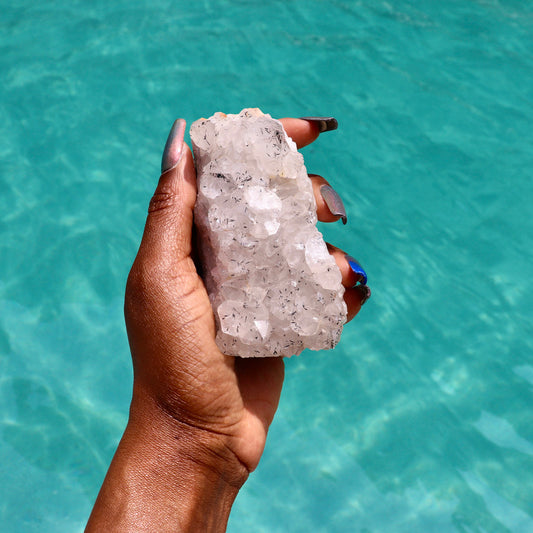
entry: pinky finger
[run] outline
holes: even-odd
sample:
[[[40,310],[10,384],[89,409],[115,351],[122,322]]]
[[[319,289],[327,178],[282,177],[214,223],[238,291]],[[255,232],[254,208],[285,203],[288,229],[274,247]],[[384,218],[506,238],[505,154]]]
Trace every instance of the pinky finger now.
[[[365,285],[359,285],[352,288],[346,288],[344,295],[344,300],[347,306],[348,313],[347,314],[347,322],[351,321],[357,314],[360,310],[363,304],[367,301],[371,294],[371,291],[369,287]]]

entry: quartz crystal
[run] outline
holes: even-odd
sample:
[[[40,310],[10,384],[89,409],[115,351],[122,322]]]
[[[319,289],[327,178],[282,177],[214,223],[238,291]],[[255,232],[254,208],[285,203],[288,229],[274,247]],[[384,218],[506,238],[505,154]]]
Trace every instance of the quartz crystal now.
[[[217,328],[216,341],[221,351],[229,355],[247,357],[288,356],[299,354],[305,347],[316,350],[333,348],[339,340],[347,314],[340,272],[317,227],[316,205],[311,184],[301,155],[280,122],[256,109],[245,109],[238,116],[219,113],[208,119],[201,119],[193,123],[190,130],[198,177],[198,196],[194,214],[204,279],[214,312]]]

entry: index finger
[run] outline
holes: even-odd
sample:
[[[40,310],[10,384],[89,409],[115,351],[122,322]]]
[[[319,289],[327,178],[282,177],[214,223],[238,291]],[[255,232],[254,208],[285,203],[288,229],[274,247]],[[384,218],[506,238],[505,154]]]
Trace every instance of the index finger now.
[[[333,130],[337,128],[338,124],[336,119],[332,117],[307,117],[303,118],[282,118],[280,121],[288,135],[293,139],[299,149],[313,142],[318,137],[320,133]]]

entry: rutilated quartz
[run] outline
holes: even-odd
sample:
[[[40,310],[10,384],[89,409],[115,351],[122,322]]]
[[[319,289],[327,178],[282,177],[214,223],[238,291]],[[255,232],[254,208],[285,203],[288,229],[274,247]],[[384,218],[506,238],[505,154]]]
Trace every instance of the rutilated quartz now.
[[[197,170],[198,196],[194,214],[204,279],[213,309],[217,328],[216,343],[225,354],[244,357],[287,356],[298,354],[305,348],[316,350],[333,348],[339,340],[347,314],[340,272],[317,227],[316,205],[311,184],[301,155],[280,122],[256,109],[245,109],[238,115],[216,114],[208,119],[201,119],[193,123],[190,130]]]

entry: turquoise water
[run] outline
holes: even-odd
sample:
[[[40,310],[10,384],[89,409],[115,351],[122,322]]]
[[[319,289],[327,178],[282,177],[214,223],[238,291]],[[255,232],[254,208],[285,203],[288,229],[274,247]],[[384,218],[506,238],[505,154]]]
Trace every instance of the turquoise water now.
[[[285,388],[263,460],[236,500],[228,530],[232,533],[252,532],[466,532],[533,532],[533,289],[531,281],[533,254],[533,2],[515,0],[398,1],[362,0],[252,0],[40,2],[0,0],[0,521],[2,532],[81,532],[126,420],[132,374],[121,309],[125,280],[140,239],[148,200],[155,186],[164,141],[173,120],[256,106],[275,116],[334,115],[341,126],[304,150],[309,171],[325,175],[343,196],[348,212],[348,226],[330,225],[325,230],[328,239],[357,257],[367,269],[374,295],[333,352],[309,352],[288,361]]]

